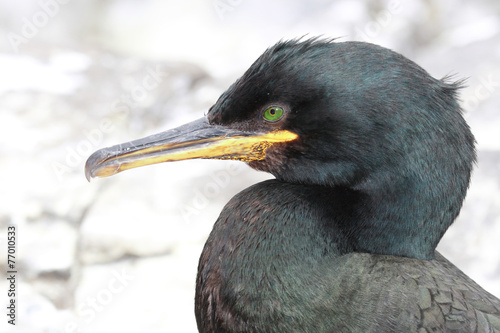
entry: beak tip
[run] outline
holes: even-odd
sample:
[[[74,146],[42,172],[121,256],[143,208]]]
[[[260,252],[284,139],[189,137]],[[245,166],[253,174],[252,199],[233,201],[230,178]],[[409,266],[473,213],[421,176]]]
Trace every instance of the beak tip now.
[[[92,178],[90,173],[89,170],[86,169],[85,172],[85,176],[88,182],[90,183],[91,179]]]
[[[85,176],[88,182],[90,182],[92,178],[95,178],[95,172],[102,163],[106,160],[109,155],[102,150],[104,149],[102,149],[93,153],[87,160],[85,166]]]
[[[85,176],[88,182],[90,182],[93,177],[93,174],[89,165],[88,161],[87,161],[84,172],[85,174]]]

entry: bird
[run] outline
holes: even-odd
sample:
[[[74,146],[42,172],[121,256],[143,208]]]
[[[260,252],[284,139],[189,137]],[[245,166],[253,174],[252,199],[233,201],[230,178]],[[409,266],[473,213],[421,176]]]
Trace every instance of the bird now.
[[[476,162],[475,139],[463,117],[458,94],[464,83],[449,76],[436,80],[417,64],[395,51],[371,43],[311,37],[280,41],[266,50],[219,98],[205,116],[182,126],[141,139],[98,150],[88,158],[85,169],[87,179],[110,176],[129,169],[157,163],[199,158],[243,161],[254,169],[270,173],[275,178],[252,185],[233,197],[223,209],[207,240],[200,257],[196,282],[195,313],[199,333],[240,332],[500,332],[500,300],[491,295],[435,250],[437,244],[458,215],[468,188],[472,169]]]

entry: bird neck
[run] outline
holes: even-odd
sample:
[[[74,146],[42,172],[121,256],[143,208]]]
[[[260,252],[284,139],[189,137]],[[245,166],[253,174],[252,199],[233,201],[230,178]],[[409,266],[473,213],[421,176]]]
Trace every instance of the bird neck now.
[[[378,175],[374,178],[363,181],[345,192],[346,198],[333,198],[333,200],[341,200],[347,208],[342,211],[344,215],[336,220],[342,231],[349,239],[355,251],[402,256],[423,259],[433,259],[436,247],[446,230],[452,223],[458,214],[467,188],[468,176],[463,176],[464,180],[443,176],[439,179],[426,175],[414,174],[414,176],[397,174]],[[456,183],[465,184],[459,188]]]
[[[414,145],[406,142],[407,151],[392,154],[389,159],[368,155],[361,155],[362,161],[352,162],[352,159],[323,161],[317,156],[313,159],[306,159],[303,154],[295,154],[295,160],[280,164],[283,170],[277,169],[272,171],[278,179],[295,184],[310,184],[316,193],[317,206],[327,210],[329,218],[346,238],[355,251],[371,253],[402,256],[423,259],[432,259],[437,245],[448,228],[458,215],[467,191],[474,155],[473,146],[467,147],[472,139],[457,139],[457,142],[448,142],[443,139],[429,149],[430,144],[419,144],[423,139],[415,137],[416,133],[412,138],[417,141]]]

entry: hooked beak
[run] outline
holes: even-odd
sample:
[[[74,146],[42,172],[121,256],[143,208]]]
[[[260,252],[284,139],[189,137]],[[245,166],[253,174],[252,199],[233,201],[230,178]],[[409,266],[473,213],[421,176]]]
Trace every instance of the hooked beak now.
[[[107,177],[129,169],[158,163],[191,159],[226,159],[246,161],[264,160],[266,151],[273,144],[295,140],[299,135],[286,130],[277,130],[269,132],[249,132],[232,129],[219,125],[210,125],[205,117],[200,119],[170,130],[133,141],[98,150],[91,155],[86,162],[85,173],[87,180],[96,177]]]

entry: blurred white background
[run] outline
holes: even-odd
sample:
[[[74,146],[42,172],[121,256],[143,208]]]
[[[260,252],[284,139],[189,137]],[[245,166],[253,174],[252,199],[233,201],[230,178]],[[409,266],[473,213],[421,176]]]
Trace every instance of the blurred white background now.
[[[17,266],[19,270],[17,327],[6,324],[7,284],[4,274],[0,276],[1,332],[197,332],[193,310],[194,285],[198,258],[205,240],[224,204],[238,191],[269,176],[234,161],[187,161],[138,169],[87,183],[83,171],[85,160],[95,150],[167,129],[202,116],[222,92],[269,46],[281,39],[318,35],[376,43],[395,50],[415,61],[436,77],[456,73],[458,78],[468,78],[462,97],[466,117],[478,141],[479,163],[462,213],[440,243],[441,252],[485,288],[500,298],[500,2],[491,0],[400,1],[337,1],[189,0],[185,1],[135,0],[29,0],[15,2],[0,0],[0,159],[0,273],[6,272],[6,227],[17,224],[18,240]]]

